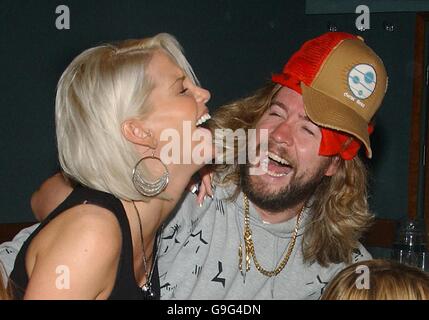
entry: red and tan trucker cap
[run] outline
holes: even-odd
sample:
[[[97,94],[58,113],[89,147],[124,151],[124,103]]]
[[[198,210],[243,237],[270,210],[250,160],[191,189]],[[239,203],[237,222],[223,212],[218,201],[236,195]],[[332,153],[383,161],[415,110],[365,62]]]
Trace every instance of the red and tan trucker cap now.
[[[364,42],[363,38],[341,32],[329,32],[306,42],[290,59],[283,69],[283,73],[272,76],[272,81],[286,86],[302,94],[307,115],[317,125],[347,133],[359,139],[366,146],[368,158],[372,156],[368,129],[371,119],[380,106],[386,92],[388,84],[387,74],[382,61]]]

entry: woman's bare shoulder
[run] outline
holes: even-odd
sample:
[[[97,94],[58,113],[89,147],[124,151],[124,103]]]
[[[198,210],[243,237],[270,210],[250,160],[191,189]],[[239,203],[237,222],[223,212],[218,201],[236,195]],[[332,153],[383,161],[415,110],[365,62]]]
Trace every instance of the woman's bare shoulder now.
[[[30,280],[27,298],[50,298],[61,297],[65,294],[67,298],[94,299],[100,292],[113,285],[121,250],[122,239],[119,224],[116,218],[109,210],[93,205],[84,204],[71,208],[50,222],[35,238],[29,249],[26,262]],[[73,277],[73,290],[65,293],[58,290],[54,285],[58,275],[54,272],[59,266],[64,266]],[[41,291],[46,292],[46,296],[40,296]]]

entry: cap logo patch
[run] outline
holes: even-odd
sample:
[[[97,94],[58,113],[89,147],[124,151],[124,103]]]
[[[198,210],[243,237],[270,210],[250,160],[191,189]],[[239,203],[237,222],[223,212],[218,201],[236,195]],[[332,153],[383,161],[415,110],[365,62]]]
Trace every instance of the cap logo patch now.
[[[376,83],[376,73],[374,69],[371,65],[365,64],[360,64],[353,67],[350,71],[348,77],[348,82],[349,88],[355,97],[359,99],[366,99],[372,95],[375,89]]]

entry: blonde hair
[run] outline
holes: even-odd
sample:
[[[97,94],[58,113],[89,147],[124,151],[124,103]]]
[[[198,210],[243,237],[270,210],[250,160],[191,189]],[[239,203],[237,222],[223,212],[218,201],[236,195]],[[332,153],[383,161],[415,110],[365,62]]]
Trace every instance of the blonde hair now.
[[[351,262],[353,251],[359,247],[359,240],[370,225],[373,217],[368,208],[367,197],[367,190],[366,169],[360,158],[356,157],[352,160],[346,161],[339,159],[339,167],[337,173],[331,177],[324,177],[317,189],[311,205],[311,217],[304,233],[303,251],[304,261],[311,263],[316,261],[324,267],[331,263]],[[282,87],[277,84],[270,83],[251,96],[234,102],[217,109],[210,124],[212,131],[219,128],[229,128],[233,130],[240,128],[248,129],[255,128],[256,124],[270,105],[273,98]],[[239,165],[219,165],[214,169],[219,173],[216,182],[223,185],[232,183],[236,185],[236,191],[231,199],[235,198],[241,190],[239,184],[240,178]]]
[[[333,278],[324,291],[321,298],[323,300],[429,300],[429,275],[419,269],[395,262],[384,260],[370,260],[352,264],[340,272]],[[366,287],[360,281],[363,276],[362,272],[368,272],[369,280]],[[366,271],[361,267],[368,268]]]
[[[182,52],[180,45],[173,36],[163,33],[150,38],[123,41],[115,44],[105,44],[86,50],[74,59],[64,72],[59,81],[56,98],[56,129],[59,161],[66,176],[82,184],[94,189],[110,193],[121,199],[128,200],[148,200],[135,190],[131,180],[133,168],[140,158],[133,145],[124,138],[121,131],[121,126],[124,121],[131,118],[141,119],[150,109],[147,99],[154,85],[146,72],[154,52],[161,51],[167,54],[185,73],[194,83],[199,84],[192,69]]]

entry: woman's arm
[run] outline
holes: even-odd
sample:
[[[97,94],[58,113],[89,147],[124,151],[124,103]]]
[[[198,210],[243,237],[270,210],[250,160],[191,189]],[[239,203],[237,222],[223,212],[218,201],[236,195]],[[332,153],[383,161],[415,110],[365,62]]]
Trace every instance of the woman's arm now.
[[[71,185],[64,177],[61,173],[58,173],[43,182],[39,189],[32,194],[31,201],[31,207],[34,214],[38,221],[42,221],[69,196],[73,189]],[[211,187],[212,175],[208,168],[203,168],[200,172],[202,182],[198,191],[197,200],[196,200],[198,204],[203,203],[205,195],[212,196],[213,192]]]
[[[115,217],[108,210],[92,205],[80,205],[65,212],[48,224],[34,239],[29,248],[26,259],[26,265],[29,276],[29,281],[24,299],[108,299],[114,284],[121,250],[121,233],[119,225]]]

